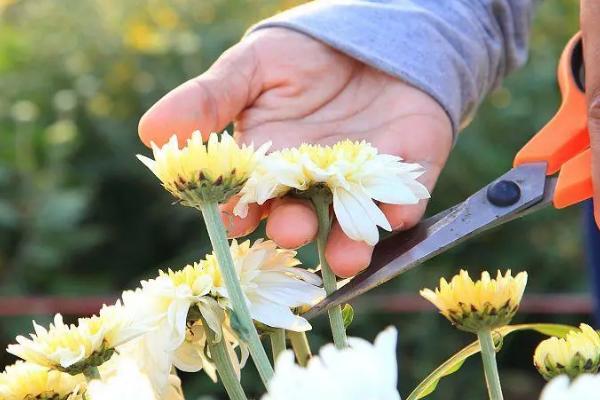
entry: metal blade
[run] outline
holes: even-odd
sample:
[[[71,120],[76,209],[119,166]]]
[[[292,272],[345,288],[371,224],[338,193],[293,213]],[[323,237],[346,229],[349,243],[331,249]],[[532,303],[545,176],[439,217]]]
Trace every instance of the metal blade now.
[[[546,163],[525,164],[511,170],[477,192],[461,203],[432,217],[425,220],[409,231],[388,237],[376,246],[371,264],[365,271],[354,278],[347,284],[310,309],[303,316],[309,319],[334,306],[342,304],[384,283],[410,269],[472,237],[486,230],[539,209],[551,203],[557,178],[546,178]],[[499,181],[512,181],[520,187],[520,197],[514,204],[502,207],[492,204],[488,199],[487,192],[489,187]]]

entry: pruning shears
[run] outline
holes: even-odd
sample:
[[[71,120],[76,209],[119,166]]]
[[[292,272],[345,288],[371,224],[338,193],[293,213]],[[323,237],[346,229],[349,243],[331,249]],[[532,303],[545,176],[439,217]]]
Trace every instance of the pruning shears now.
[[[484,231],[543,208],[551,204],[558,210],[592,198],[591,155],[589,134],[587,128],[587,109],[584,88],[585,75],[581,34],[577,33],[567,44],[559,61],[557,77],[562,97],[562,103],[555,115],[516,155],[513,168],[460,203],[423,221],[411,230],[395,234],[379,242],[374,250],[372,261],[368,268],[308,311],[303,316],[309,319],[334,306],[343,304],[435,256]]]

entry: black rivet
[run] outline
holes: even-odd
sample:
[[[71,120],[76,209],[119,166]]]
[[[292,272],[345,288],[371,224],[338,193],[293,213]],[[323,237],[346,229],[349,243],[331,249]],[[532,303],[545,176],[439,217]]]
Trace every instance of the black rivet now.
[[[510,206],[518,202],[521,196],[521,191],[519,186],[514,181],[506,180],[501,180],[489,186],[487,192],[487,197],[490,202],[495,205],[499,207],[505,207]]]

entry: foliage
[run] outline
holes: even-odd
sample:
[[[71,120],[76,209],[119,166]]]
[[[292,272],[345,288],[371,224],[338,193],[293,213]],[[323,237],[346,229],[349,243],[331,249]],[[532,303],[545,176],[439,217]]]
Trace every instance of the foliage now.
[[[165,206],[171,201],[133,156],[144,150],[135,133],[138,119],[153,102],[174,86],[204,71],[221,52],[240,38],[252,23],[300,1],[287,0],[174,0],[168,1],[116,0],[61,1],[42,0],[0,1],[0,295],[39,294],[83,295],[114,293],[143,277],[153,275],[158,267],[179,266],[199,259],[210,246],[195,211]],[[571,0],[549,0],[540,5],[534,24],[530,62],[491,95],[470,127],[462,134],[433,197],[430,213],[453,205],[510,167],[514,152],[551,116],[558,103],[554,72],[558,55],[569,36],[577,29],[577,6]],[[527,269],[531,278],[528,292],[585,290],[585,275],[577,209],[563,211],[546,210],[476,238],[386,286],[382,291],[405,291],[414,293],[462,267]],[[348,334],[370,338],[389,323],[399,326],[401,391],[411,388],[448,355],[465,344],[465,335],[454,331],[446,322],[430,313],[415,315],[363,314],[359,308]],[[525,337],[507,342],[499,363],[508,370],[507,398],[529,398],[542,384],[530,363],[534,345]],[[482,398],[481,393],[458,390],[468,379],[480,379],[478,367],[465,365],[462,373],[442,381],[433,398]],[[0,342],[6,343],[18,331],[26,331],[23,320],[17,318],[0,320]],[[219,388],[202,379],[188,384],[188,393],[221,396]],[[326,323],[316,323],[314,348],[326,339]],[[559,322],[580,322],[566,317]]]

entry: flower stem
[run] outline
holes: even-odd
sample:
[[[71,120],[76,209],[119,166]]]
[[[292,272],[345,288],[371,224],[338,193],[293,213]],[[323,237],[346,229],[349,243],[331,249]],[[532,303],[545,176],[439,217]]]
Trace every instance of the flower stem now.
[[[273,362],[275,362],[280,353],[286,350],[286,334],[284,329],[276,329],[274,332],[270,333],[270,337],[273,356]]]
[[[305,332],[301,332],[289,331],[288,334],[292,347],[299,365],[306,367],[312,355],[309,343]]]
[[[247,343],[254,362],[264,384],[266,385],[273,375],[273,370],[253,322],[244,296],[241,287],[231,254],[229,244],[216,202],[211,203],[202,203],[201,209],[209,236],[218,262],[219,268],[225,284],[233,310],[232,315],[232,326],[240,336],[240,339]]]
[[[335,275],[328,264],[325,255],[325,248],[329,234],[331,225],[331,221],[329,213],[329,207],[330,203],[327,197],[321,194],[316,194],[311,198],[315,207],[318,219],[318,228],[317,245],[324,286],[327,295],[329,295],[337,289],[337,284]],[[336,347],[341,349],[347,347],[347,339],[342,314],[341,306],[336,306],[331,308],[328,312],[334,343]]]
[[[89,366],[83,370],[83,374],[88,382],[90,382],[93,380],[100,380],[101,376],[98,367],[93,366]]]
[[[228,353],[223,336],[219,342],[215,343],[215,333],[206,325],[205,329],[208,339],[207,343],[209,347],[211,358],[214,362],[220,378],[230,399],[235,400],[246,400],[247,398],[239,380]]]
[[[503,400],[503,397],[496,360],[496,352],[491,331],[490,329],[483,329],[478,332],[478,337],[480,345],[486,381],[490,400]]]

